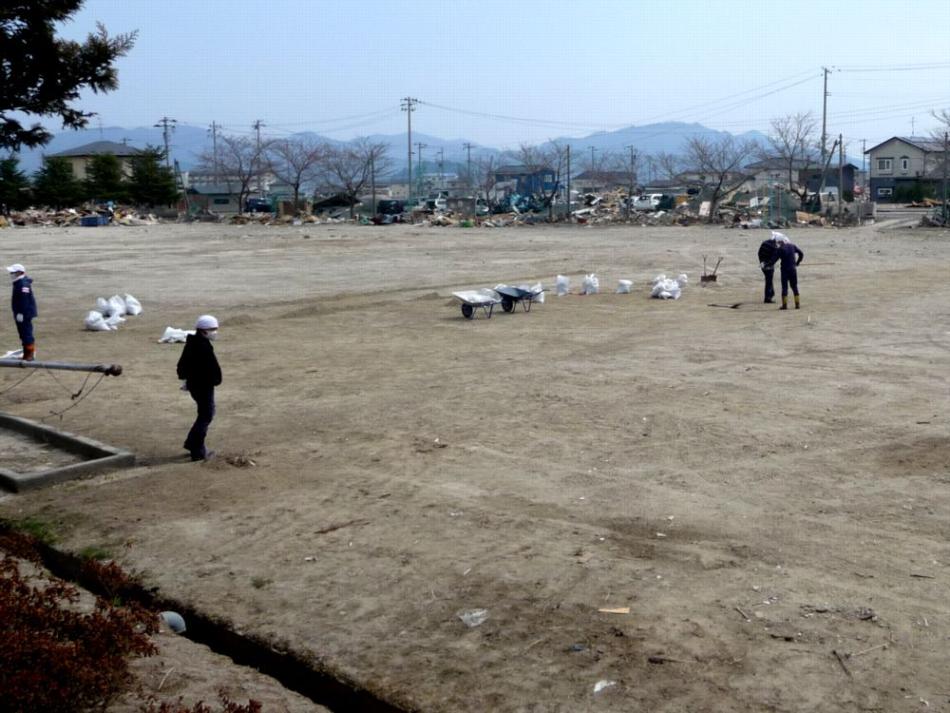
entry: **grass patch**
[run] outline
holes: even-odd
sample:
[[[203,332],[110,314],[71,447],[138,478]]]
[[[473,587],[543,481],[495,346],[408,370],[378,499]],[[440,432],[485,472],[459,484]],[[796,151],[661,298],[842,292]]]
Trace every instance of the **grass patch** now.
[[[81,549],[77,554],[83,559],[100,561],[112,559],[112,554],[104,548],[96,545],[91,545]]]
[[[256,576],[251,579],[251,583],[252,587],[256,589],[260,589],[270,584],[273,580],[263,577]]]
[[[36,517],[31,516],[25,518],[6,521],[6,524],[13,529],[28,534],[40,542],[47,545],[52,545],[57,541],[58,537],[51,523]]]

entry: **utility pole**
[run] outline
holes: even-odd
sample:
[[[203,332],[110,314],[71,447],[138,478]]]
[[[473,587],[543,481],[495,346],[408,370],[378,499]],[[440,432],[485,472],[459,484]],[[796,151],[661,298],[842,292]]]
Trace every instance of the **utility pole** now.
[[[422,153],[423,149],[427,148],[427,144],[420,142],[416,142],[417,152],[417,158],[418,162],[417,167],[417,172],[418,176],[417,179],[420,185],[420,190],[423,182],[422,173],[422,160],[423,162]]]
[[[634,174],[636,162],[636,151],[635,146],[630,145],[625,148],[628,148],[630,152],[629,173],[628,177],[629,183],[628,194],[626,206],[626,218],[629,222],[630,216],[631,206],[633,199],[634,187]]]
[[[567,211],[566,218],[569,223],[571,219],[571,148],[570,144],[567,144],[566,149],[566,169],[567,177],[566,182],[567,186],[566,205]]]
[[[412,125],[411,118],[412,114],[415,110],[415,106],[420,101],[415,98],[407,96],[401,100],[401,110],[407,113],[408,126],[407,131],[407,160],[408,182],[408,198],[411,202],[412,194]]]
[[[839,141],[839,156],[838,179],[838,209],[837,211],[839,222],[841,218],[843,206],[843,151],[843,135],[839,134],[838,143]]]
[[[216,184],[219,180],[219,168],[217,142],[217,132],[218,126],[214,120],[209,129],[212,137],[213,153],[213,163],[214,177]]]
[[[439,159],[438,163],[439,169],[439,188],[440,190],[444,188],[444,148],[440,147],[439,150]]]
[[[467,152],[467,181],[470,191],[472,187],[472,178],[471,155],[471,150],[474,146],[470,143],[466,142],[463,147]]]
[[[589,146],[591,154],[591,159],[590,170],[592,174],[595,172],[595,152],[597,149],[593,146]]]
[[[252,128],[256,133],[256,148],[254,158],[254,166],[253,173],[257,181],[257,191],[259,196],[263,196],[261,173],[261,128],[266,125],[259,119],[252,124]]]
[[[945,227],[950,221],[950,206],[948,206],[948,163],[950,163],[950,153],[948,153],[948,145],[950,132],[945,132],[943,146],[943,218]]]
[[[370,156],[371,183],[372,203],[372,207],[371,211],[373,216],[376,216],[376,187],[375,164],[375,151],[371,151]]]
[[[823,99],[822,122],[821,144],[820,145],[822,165],[824,164],[826,155],[827,127],[827,102],[828,92],[827,88],[828,78],[830,71],[828,68],[822,67],[823,75]]]
[[[915,136],[915,118],[913,115],[911,118],[912,129],[911,136]]]
[[[170,134],[174,130],[178,120],[164,116],[153,126],[156,128],[162,128],[165,154],[166,168],[170,170],[171,166],[170,155]]]

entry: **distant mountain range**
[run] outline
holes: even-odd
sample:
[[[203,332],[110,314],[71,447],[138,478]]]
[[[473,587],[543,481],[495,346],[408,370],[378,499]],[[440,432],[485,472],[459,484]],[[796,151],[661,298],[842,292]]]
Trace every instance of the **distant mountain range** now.
[[[596,160],[608,153],[626,155],[632,145],[641,156],[662,153],[683,154],[689,138],[700,136],[716,139],[729,134],[694,123],[667,122],[640,126],[633,126],[610,132],[597,132],[581,138],[563,137],[556,140],[571,146],[579,172],[590,164],[590,151],[593,146]],[[38,150],[24,150],[20,155],[20,167],[30,174],[39,168],[44,154],[53,154],[99,140],[113,141],[140,148],[163,145],[161,129],[148,127],[126,128],[115,126],[58,133],[47,146]],[[450,173],[463,171],[467,160],[466,139],[447,140],[431,135],[413,132],[413,144],[423,142],[423,170],[430,173],[438,170],[439,151],[442,150],[443,172]],[[185,171],[193,168],[204,151],[210,149],[211,137],[206,129],[180,124],[171,135],[171,153]],[[407,138],[405,133],[370,135],[367,139],[388,145],[393,177],[406,174]],[[472,143],[472,160],[495,155],[501,161],[517,159],[512,155],[505,156],[501,150]],[[751,131],[735,136],[765,144],[767,139],[761,132]],[[319,138],[335,144],[344,143],[309,132],[302,132],[293,136]],[[418,155],[413,155],[413,169],[417,167]]]

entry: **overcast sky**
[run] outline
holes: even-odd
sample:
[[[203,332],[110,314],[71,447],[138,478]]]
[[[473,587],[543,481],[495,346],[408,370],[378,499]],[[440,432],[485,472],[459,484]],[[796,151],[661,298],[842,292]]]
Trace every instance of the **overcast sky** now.
[[[560,136],[582,136],[595,131],[667,121],[695,122],[736,133],[752,129],[768,131],[770,118],[811,110],[820,121],[822,106],[822,66],[829,67],[828,134],[843,133],[849,146],[871,145],[894,135],[924,134],[936,125],[930,111],[950,108],[950,0],[773,3],[763,0],[678,0],[670,3],[639,0],[389,0],[204,0],[87,0],[82,10],[61,30],[64,36],[81,38],[101,20],[111,33],[138,30],[138,41],[129,56],[119,61],[120,89],[108,95],[83,95],[82,108],[100,113],[103,126],[150,126],[164,115],[200,127],[215,121],[234,131],[250,132],[255,119],[265,122],[264,134],[279,136],[307,129],[335,138],[405,131],[406,114],[400,111],[400,99],[409,95],[424,101],[413,115],[413,129],[447,139],[464,138],[503,148]]]

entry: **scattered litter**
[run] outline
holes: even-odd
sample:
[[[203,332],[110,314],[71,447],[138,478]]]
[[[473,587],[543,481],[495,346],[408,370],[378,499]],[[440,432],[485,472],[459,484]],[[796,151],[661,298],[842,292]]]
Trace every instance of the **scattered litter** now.
[[[664,299],[680,299],[682,288],[686,284],[685,279],[681,282],[680,281],[667,278],[665,274],[658,274],[653,281],[651,291],[651,298]],[[678,278],[686,278],[686,274],[681,274]]]
[[[109,324],[104,318],[102,313],[98,311],[92,310],[86,316],[84,320],[84,325],[87,330],[92,331],[113,331],[114,327]]]
[[[195,334],[195,330],[184,330],[168,326],[162,336],[158,341],[158,343],[185,343],[188,334]]]
[[[630,294],[633,283],[633,280],[623,279],[618,279],[618,286],[616,292],[619,294]]]
[[[594,686],[593,689],[594,694],[597,694],[601,692],[606,689],[613,687],[617,685],[617,681],[602,679],[604,680],[597,681]]]
[[[18,359],[22,357],[23,352],[22,348],[13,350],[7,351],[0,359],[5,359],[16,358]]]
[[[602,613],[619,614],[630,614],[630,606],[625,607],[605,608],[599,608],[598,612]]]
[[[96,309],[88,312],[84,320],[84,327],[90,331],[115,331],[119,325],[126,321],[125,315],[133,316],[141,314],[143,310],[140,302],[133,296],[127,293],[123,296],[116,294],[109,298],[97,297],[96,302]]]
[[[176,612],[172,611],[162,611],[159,616],[174,633],[181,634],[186,631],[186,626],[184,618]]]
[[[461,621],[467,626],[473,628],[478,626],[488,619],[489,613],[487,609],[475,609],[460,613],[458,616]]]

